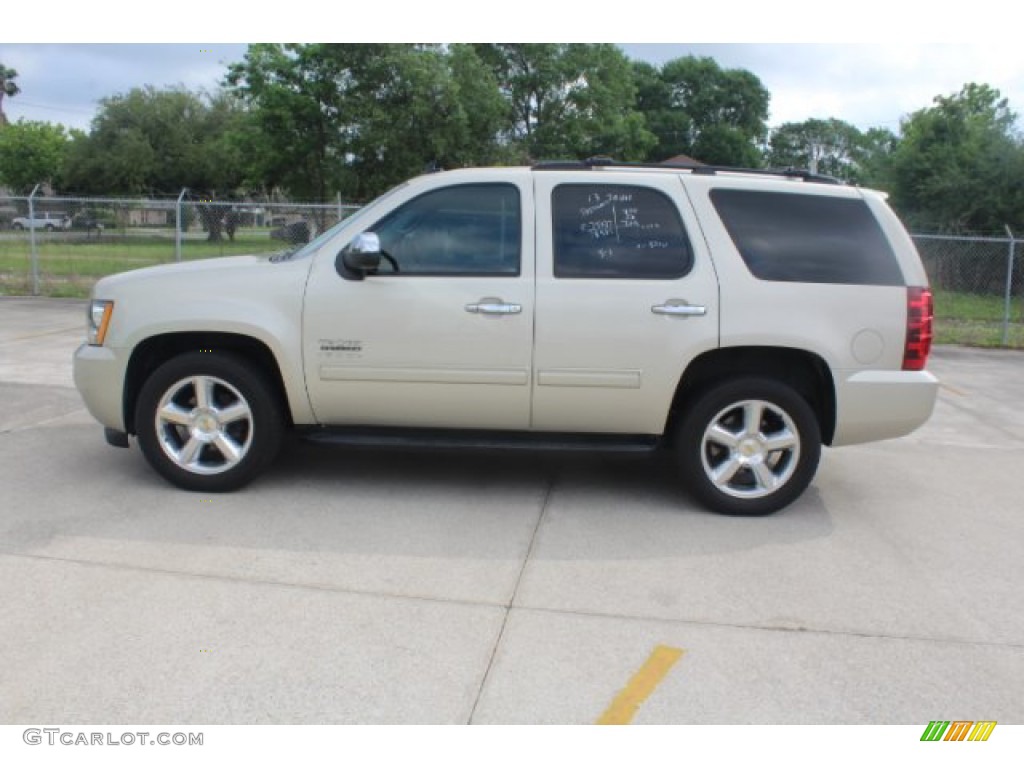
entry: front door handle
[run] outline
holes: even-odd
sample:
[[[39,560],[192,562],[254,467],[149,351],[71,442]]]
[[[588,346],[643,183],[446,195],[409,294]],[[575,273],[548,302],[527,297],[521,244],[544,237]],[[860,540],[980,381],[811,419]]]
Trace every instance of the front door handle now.
[[[477,303],[473,303],[465,305],[465,310],[470,313],[500,315],[518,314],[522,312],[522,305],[513,303],[506,303],[499,299],[486,298]]]
[[[700,305],[692,305],[674,300],[671,300],[663,304],[651,306],[651,311],[656,314],[676,316],[704,316],[708,313],[706,306]]]

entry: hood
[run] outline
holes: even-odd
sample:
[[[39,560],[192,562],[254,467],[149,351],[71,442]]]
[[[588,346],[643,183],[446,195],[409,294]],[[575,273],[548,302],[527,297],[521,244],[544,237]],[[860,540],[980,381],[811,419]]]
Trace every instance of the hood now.
[[[266,266],[270,264],[269,258],[273,253],[262,255],[247,255],[211,258],[199,260],[178,262],[142,268],[119,273],[102,278],[96,285],[97,292],[107,288],[119,287],[128,283],[156,280],[165,280],[176,281],[176,279],[202,275],[203,279],[219,279],[220,275],[226,279],[232,275],[237,275],[240,270],[250,269],[255,266]]]

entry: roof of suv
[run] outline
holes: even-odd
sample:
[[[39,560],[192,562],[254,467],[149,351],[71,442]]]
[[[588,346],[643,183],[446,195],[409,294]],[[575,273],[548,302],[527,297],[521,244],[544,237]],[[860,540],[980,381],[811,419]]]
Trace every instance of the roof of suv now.
[[[676,173],[683,170],[695,175],[716,175],[722,173],[791,178],[814,183],[845,185],[843,181],[834,177],[815,173],[805,169],[787,168],[759,169],[709,165],[697,163],[692,164],[676,163],[641,163],[623,162],[605,157],[594,157],[579,161],[543,161],[532,166],[532,170],[538,171],[561,170],[579,170],[583,171],[613,169],[662,171],[661,172]]]

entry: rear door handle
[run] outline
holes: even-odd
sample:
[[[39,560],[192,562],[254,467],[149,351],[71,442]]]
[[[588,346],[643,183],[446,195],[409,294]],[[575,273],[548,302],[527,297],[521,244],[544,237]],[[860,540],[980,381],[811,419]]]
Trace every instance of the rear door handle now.
[[[500,315],[518,314],[522,312],[522,305],[513,303],[506,303],[498,299],[484,299],[477,303],[473,303],[465,305],[465,310],[470,313]]]
[[[706,306],[700,305],[692,305],[684,303],[676,303],[672,300],[663,304],[651,306],[652,313],[664,315],[679,316],[704,316],[708,313]]]

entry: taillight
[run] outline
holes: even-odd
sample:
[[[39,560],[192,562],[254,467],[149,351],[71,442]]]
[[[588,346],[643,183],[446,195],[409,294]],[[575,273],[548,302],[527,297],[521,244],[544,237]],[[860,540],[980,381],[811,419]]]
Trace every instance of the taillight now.
[[[902,369],[910,371],[924,370],[930,352],[933,335],[933,302],[931,290],[925,287],[907,287],[907,321],[906,336]]]

